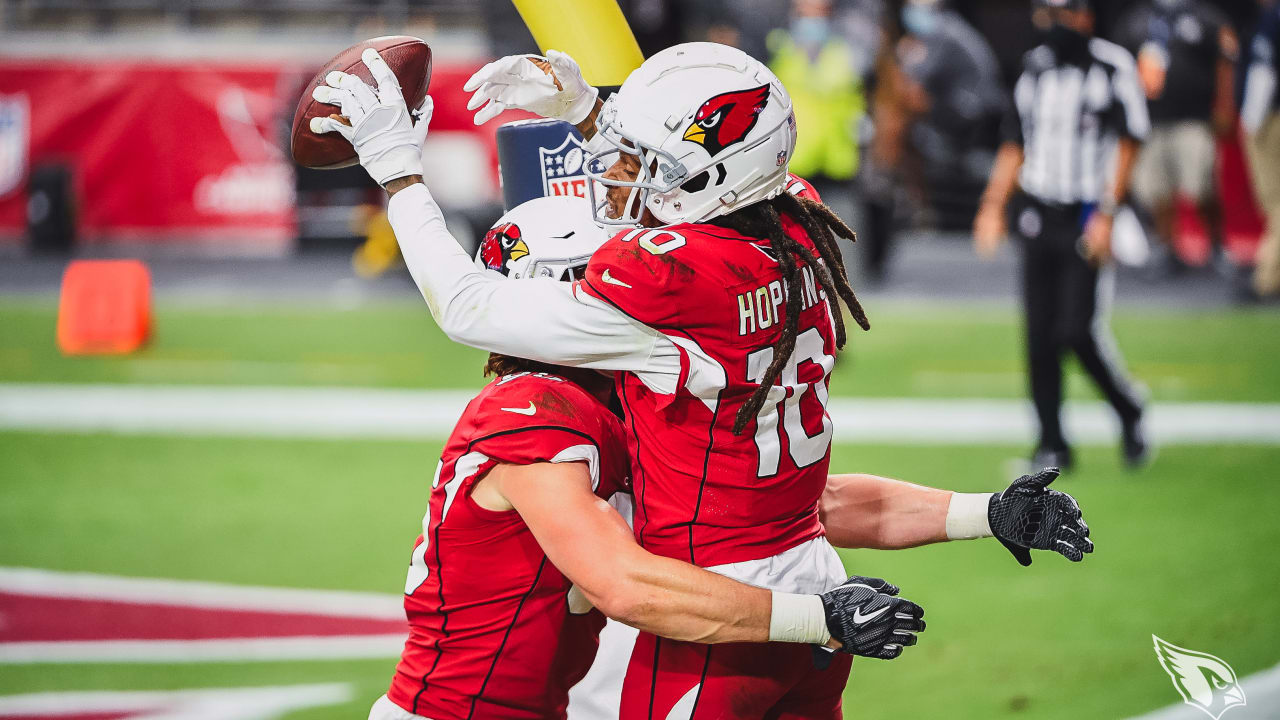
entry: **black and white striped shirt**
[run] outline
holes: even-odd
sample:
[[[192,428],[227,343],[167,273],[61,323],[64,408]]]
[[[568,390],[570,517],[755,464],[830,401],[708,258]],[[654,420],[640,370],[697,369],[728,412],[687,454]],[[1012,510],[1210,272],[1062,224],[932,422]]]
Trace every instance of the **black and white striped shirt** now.
[[[1019,182],[1025,192],[1040,200],[1054,204],[1096,203],[1114,179],[1115,144],[1122,135],[1144,141],[1150,129],[1147,106],[1132,56],[1124,48],[1099,38],[1090,39],[1088,57],[1064,62],[1048,46],[1039,46],[1025,55],[1023,72],[1014,88],[1014,104],[1001,129],[1005,140],[1021,144],[1025,155]]]

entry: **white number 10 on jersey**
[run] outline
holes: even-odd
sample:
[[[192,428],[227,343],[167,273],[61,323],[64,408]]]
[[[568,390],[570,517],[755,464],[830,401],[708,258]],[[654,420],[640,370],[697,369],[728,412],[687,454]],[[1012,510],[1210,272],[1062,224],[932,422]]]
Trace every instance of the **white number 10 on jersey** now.
[[[785,431],[788,440],[789,454],[796,467],[803,468],[820,461],[827,455],[833,435],[833,424],[827,411],[828,391],[825,380],[833,368],[835,357],[824,352],[824,340],[817,328],[810,328],[797,336],[794,351],[778,376],[781,384],[770,389],[768,398],[758,414],[755,441],[759,455],[758,477],[768,477],[778,473],[781,451],[781,432]],[[774,358],[774,347],[766,347],[752,353],[747,357],[748,381],[759,383]],[[820,431],[812,436],[808,435],[802,415],[802,397],[809,392],[814,392],[822,414]],[[822,379],[813,383],[803,383],[798,380],[800,364],[810,362],[822,367]]]

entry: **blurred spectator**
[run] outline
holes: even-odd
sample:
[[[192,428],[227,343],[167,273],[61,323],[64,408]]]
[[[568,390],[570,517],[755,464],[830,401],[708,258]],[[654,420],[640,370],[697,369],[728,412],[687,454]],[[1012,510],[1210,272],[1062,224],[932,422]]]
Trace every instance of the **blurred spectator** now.
[[[494,58],[523,53],[541,53],[531,34],[511,0],[481,0],[485,34],[488,41],[488,54]]]
[[[763,60],[769,56],[766,39],[774,29],[786,27],[791,16],[791,5],[790,1],[770,0],[686,0],[686,9],[695,38],[728,44],[739,48],[753,57]]]
[[[905,139],[917,164],[916,170],[925,206],[935,209],[945,227],[957,224],[946,219],[959,217],[961,226],[971,219],[976,200],[989,174],[994,156],[998,123],[1006,104],[998,63],[988,42],[963,17],[944,6],[943,0],[908,0],[901,13],[905,34],[898,43],[897,58],[903,75],[900,100],[911,126]]]
[[[691,39],[685,36],[687,15],[686,7],[689,3],[685,0],[619,0],[619,4],[631,28],[644,55],[648,57],[672,45]]]
[[[768,35],[769,65],[790,92],[799,131],[797,145],[790,165],[791,171],[811,181],[827,202],[849,197],[852,191],[851,183],[857,171],[859,162],[858,127],[865,115],[866,101],[857,57],[850,42],[834,28],[831,0],[794,0],[789,25]]]
[[[1216,189],[1217,138],[1234,131],[1234,67],[1239,55],[1239,41],[1227,18],[1204,0],[1150,0],[1135,7],[1120,23],[1118,39],[1137,55],[1138,73],[1148,101],[1153,130],[1135,169],[1134,196],[1152,215],[1157,233],[1165,244],[1168,270],[1183,269],[1172,247],[1176,226],[1176,201],[1178,194],[1195,203],[1207,226],[1213,247],[1213,265],[1224,272],[1231,266],[1224,249],[1222,216]]]
[[[1273,0],[1261,0],[1264,10],[1259,28],[1247,48],[1243,62],[1246,71],[1241,108],[1241,120],[1256,193],[1267,218],[1266,233],[1256,255],[1256,265],[1252,290],[1261,297],[1280,295],[1280,94],[1277,90],[1277,78],[1280,73],[1280,4]]]
[[[923,223],[949,227],[963,227],[972,216],[976,200],[990,170],[996,143],[996,129],[1005,104],[997,63],[989,44],[957,13],[945,7],[941,0],[907,0],[886,34],[897,38],[879,62],[872,108],[874,135],[862,177],[867,203],[867,270],[872,279],[882,279],[886,272],[898,201],[904,194],[920,215],[931,216]]]
[[[1073,457],[1061,424],[1063,354],[1073,352],[1121,420],[1123,457],[1132,465],[1143,463],[1150,456],[1142,427],[1143,403],[1125,372],[1107,326],[1107,313],[1115,283],[1110,254],[1114,215],[1127,192],[1134,163],[1150,124],[1133,57],[1121,47],[1093,36],[1094,16],[1088,0],[1036,0],[1038,16],[1045,26],[1045,43],[1028,53],[1014,91],[1014,104],[1001,130],[1005,138],[974,226],[975,245],[982,255],[992,255],[1005,237],[1010,198],[1019,190],[1011,214],[1023,254],[1022,273],[1029,373],[1033,400],[1040,425],[1040,438],[1033,461],[1037,466],[1069,467]]]

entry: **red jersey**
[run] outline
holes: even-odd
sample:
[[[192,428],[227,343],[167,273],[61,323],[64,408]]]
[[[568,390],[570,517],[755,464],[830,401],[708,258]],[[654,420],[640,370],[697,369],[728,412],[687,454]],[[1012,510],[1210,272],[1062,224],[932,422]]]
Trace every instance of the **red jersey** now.
[[[553,375],[520,373],[495,379],[467,406],[446,445],[437,470],[422,534],[415,544],[405,591],[405,607],[411,631],[387,697],[404,710],[438,720],[534,719],[564,717],[569,688],[586,674],[597,649],[597,636],[606,619],[595,609],[575,615],[566,600],[572,584],[552,565],[517,512],[495,512],[482,508],[470,498],[474,485],[497,464],[580,461],[588,462],[596,494],[605,499],[623,486],[627,473],[626,447],[620,422],[599,400],[574,383]]]
[[[618,386],[629,435],[635,503],[634,526],[639,543],[650,552],[705,566],[768,558],[823,534],[816,507],[827,478],[832,425],[825,406],[836,349],[829,304],[811,268],[803,265],[803,282],[788,295],[771,243],[710,224],[685,224],[659,229],[635,229],[618,234],[594,254],[578,287],[667,336],[682,350],[681,373],[675,395],[656,391],[635,373],[619,373]],[[732,433],[735,416],[769,366],[784,324],[786,302],[802,304],[796,346],[762,410],[740,436]],[[811,250],[815,247],[798,224],[784,216],[785,230]]]

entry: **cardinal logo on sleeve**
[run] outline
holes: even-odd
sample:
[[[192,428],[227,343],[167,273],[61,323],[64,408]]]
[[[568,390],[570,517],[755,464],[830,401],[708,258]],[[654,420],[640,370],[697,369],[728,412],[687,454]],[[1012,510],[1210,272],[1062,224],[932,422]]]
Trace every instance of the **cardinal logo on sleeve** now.
[[[756,124],[768,101],[770,86],[766,84],[756,88],[725,93],[712,97],[701,105],[683,136],[683,140],[693,142],[703,146],[712,157],[716,156],[724,149],[744,140]]]
[[[1246,698],[1233,669],[1225,662],[1216,656],[1179,647],[1152,635],[1156,656],[1186,704],[1198,708],[1215,720],[1219,720],[1229,709],[1246,705]]]

